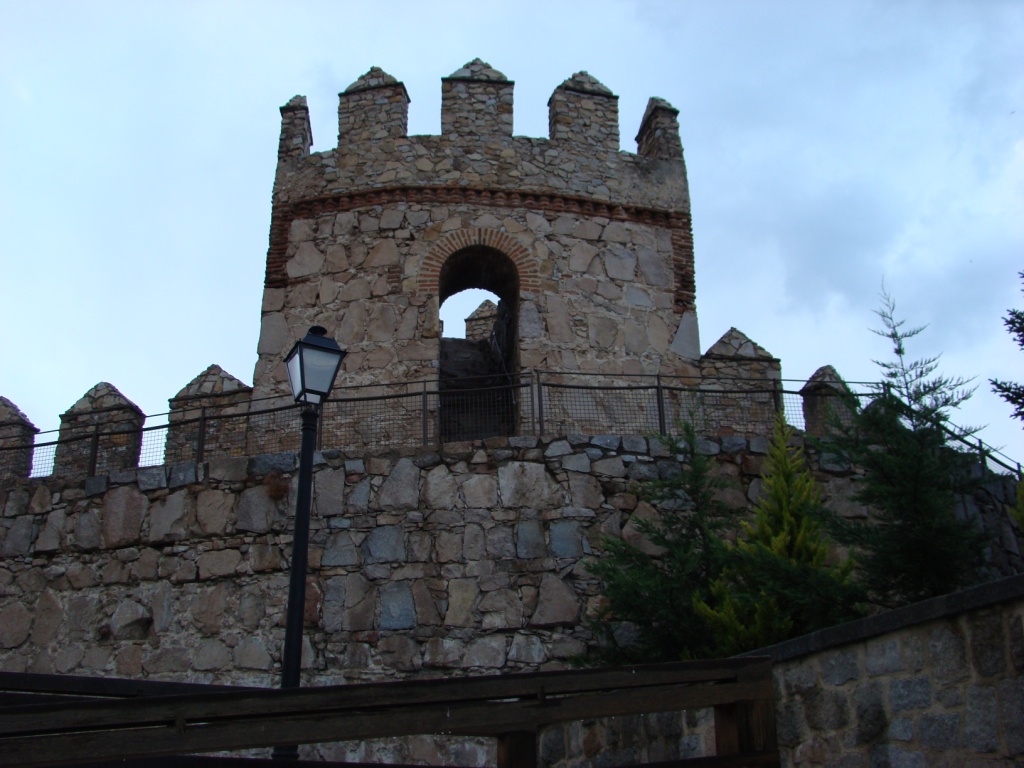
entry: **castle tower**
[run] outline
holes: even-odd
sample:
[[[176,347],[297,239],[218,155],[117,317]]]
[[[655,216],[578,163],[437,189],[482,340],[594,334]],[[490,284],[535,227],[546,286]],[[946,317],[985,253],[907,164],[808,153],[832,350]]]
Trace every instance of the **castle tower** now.
[[[340,94],[338,147],[313,154],[306,99],[296,96],[283,107],[254,394],[257,398],[287,393],[283,354],[314,324],[321,324],[349,351],[337,386],[403,384],[441,376],[439,306],[451,296],[468,288],[483,288],[498,296],[504,327],[498,353],[507,372],[540,368],[610,377],[641,373],[699,377],[700,354],[696,316],[689,195],[675,109],[660,99],[651,99],[640,131],[637,154],[619,151],[618,98],[587,72],[577,73],[556,88],[549,102],[549,139],[512,136],[513,82],[478,58],[442,80],[442,134],[407,136],[408,93],[397,79],[374,67]]]

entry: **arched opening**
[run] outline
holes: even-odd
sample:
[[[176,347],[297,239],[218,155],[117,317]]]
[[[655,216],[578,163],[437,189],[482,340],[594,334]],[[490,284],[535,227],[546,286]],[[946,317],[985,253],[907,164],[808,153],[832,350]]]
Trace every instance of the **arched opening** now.
[[[439,300],[443,306],[452,298],[469,313],[463,315],[465,338],[458,338],[450,315],[440,343],[439,375],[441,396],[440,433],[442,441],[466,440],[515,433],[516,407],[512,384],[516,381],[517,367],[516,321],[519,291],[519,276],[513,261],[501,251],[482,246],[473,246],[453,253],[442,265],[439,276]],[[475,307],[457,302],[459,295],[486,297],[478,291],[486,291],[498,300],[496,305],[491,301],[482,302]]]

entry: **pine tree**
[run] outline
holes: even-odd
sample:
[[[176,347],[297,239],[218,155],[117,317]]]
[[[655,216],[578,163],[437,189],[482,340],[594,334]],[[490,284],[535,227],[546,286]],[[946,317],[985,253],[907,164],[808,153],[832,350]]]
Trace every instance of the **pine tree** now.
[[[1008,403],[1014,407],[1013,417],[1020,420],[1024,420],[1024,385],[1014,382],[990,379],[992,390],[998,394]],[[1020,348],[1024,351],[1024,311],[1009,308],[1007,316],[1003,318],[1004,324]],[[1024,272],[1020,272],[1019,277],[1024,281]]]
[[[821,506],[820,493],[800,448],[790,445],[793,433],[781,414],[776,418],[773,437],[765,462],[761,497],[756,505],[753,523],[742,522],[743,538],[729,549],[729,562],[720,578],[711,585],[711,601],[698,603],[696,609],[714,630],[717,655],[730,655],[768,645],[857,617],[861,593],[850,580],[851,563],[829,565],[830,544],[817,521]]]
[[[686,458],[678,477],[644,484],[639,490],[644,497],[659,505],[660,519],[640,522],[637,529],[662,551],[656,557],[621,539],[608,538],[604,542],[607,556],[588,565],[588,570],[603,580],[607,606],[593,625],[607,642],[588,660],[593,663],[654,662],[713,656],[710,628],[695,608],[695,600],[709,597],[710,585],[720,576],[724,562],[723,534],[729,519],[729,510],[714,498],[715,483],[711,477],[711,460],[697,451],[697,439],[692,425],[683,425],[683,438],[670,441],[669,450]],[[634,630],[629,642],[621,642],[622,628]]]
[[[923,328],[904,330],[904,321],[894,319],[895,305],[891,297],[883,292],[881,308],[876,311],[884,327],[874,332],[892,342],[894,359],[878,363],[885,377],[866,406],[857,410],[852,425],[843,429],[831,450],[838,450],[864,472],[854,499],[873,509],[873,520],[868,523],[831,518],[834,535],[843,543],[853,546],[859,575],[873,602],[888,608],[953,591],[978,580],[983,559],[984,536],[972,521],[959,519],[956,514],[957,496],[971,490],[970,458],[949,445],[949,436],[968,436],[974,430],[952,427],[949,412],[972,395],[967,380],[936,375],[937,359],[908,360],[905,342],[922,332]]]

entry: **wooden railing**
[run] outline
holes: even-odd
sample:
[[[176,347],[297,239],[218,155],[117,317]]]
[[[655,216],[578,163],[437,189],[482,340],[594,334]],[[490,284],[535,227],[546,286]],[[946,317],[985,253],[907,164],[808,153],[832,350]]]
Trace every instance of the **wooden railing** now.
[[[660,766],[779,766],[770,660],[759,657],[573,671],[382,683],[282,690],[0,673],[0,766],[15,768],[68,765],[99,765],[117,760],[119,766],[192,766],[259,765],[265,761],[255,759],[196,757],[195,753],[426,734],[496,737],[499,768],[532,768],[538,764],[538,731],[557,723],[597,718],[713,707],[716,755],[656,764]],[[329,763],[291,763],[312,766],[338,765]]]

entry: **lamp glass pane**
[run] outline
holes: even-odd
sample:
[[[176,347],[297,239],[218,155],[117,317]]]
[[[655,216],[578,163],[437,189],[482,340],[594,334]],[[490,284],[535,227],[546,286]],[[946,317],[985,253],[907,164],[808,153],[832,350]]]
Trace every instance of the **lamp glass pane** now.
[[[306,347],[302,350],[303,362],[303,371],[305,379],[305,390],[323,396],[328,393],[333,383],[341,358],[337,351]]]
[[[297,349],[286,361],[287,371],[292,392],[293,397],[297,400],[300,396],[303,388],[301,359],[303,358]]]

